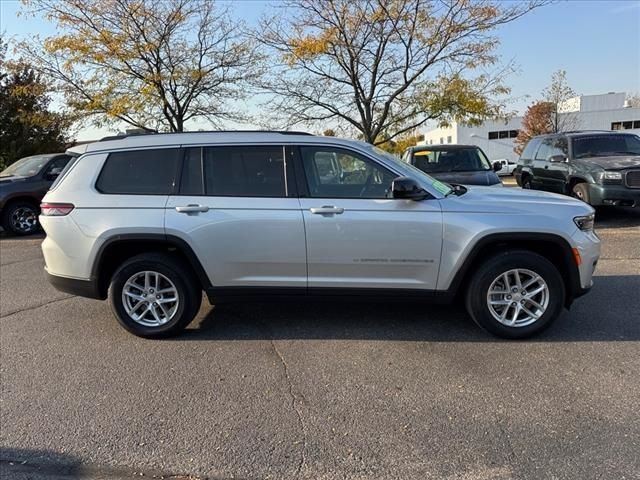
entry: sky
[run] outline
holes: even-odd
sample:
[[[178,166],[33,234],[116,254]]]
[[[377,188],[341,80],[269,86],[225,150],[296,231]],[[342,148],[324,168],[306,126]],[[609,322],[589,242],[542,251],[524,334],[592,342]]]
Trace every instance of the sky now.
[[[533,11],[514,22],[501,27],[496,33],[501,42],[497,52],[503,64],[513,60],[519,70],[507,79],[506,83],[512,90],[513,102],[509,108],[523,114],[527,105],[539,97],[554,71],[561,69],[566,70],[569,84],[577,93],[586,95],[614,92],[640,93],[640,0],[604,0],[563,0]],[[10,37],[25,39],[37,33],[42,37],[55,34],[55,26],[43,19],[16,15],[22,8],[18,0],[0,0],[0,29]],[[262,14],[271,14],[277,11],[277,1],[247,0],[224,0],[218,2],[229,6],[235,15],[251,25],[255,24]],[[78,139],[93,139],[109,132],[87,127],[79,133]]]

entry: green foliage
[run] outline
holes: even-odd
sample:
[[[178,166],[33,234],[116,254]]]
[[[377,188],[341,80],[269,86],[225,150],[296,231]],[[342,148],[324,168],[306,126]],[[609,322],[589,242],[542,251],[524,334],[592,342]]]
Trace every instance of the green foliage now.
[[[0,170],[23,157],[40,153],[50,153],[64,151],[68,143],[67,132],[70,125],[69,119],[62,114],[49,110],[50,100],[46,83],[29,65],[22,62],[7,62],[6,57],[7,45],[0,36]]]

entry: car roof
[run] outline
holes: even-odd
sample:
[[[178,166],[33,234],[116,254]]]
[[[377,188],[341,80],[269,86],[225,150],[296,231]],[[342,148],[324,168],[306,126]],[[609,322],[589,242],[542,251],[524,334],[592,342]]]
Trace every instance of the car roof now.
[[[74,155],[80,155],[85,153],[127,149],[132,148],[189,146],[210,145],[270,143],[283,144],[289,144],[293,143],[300,144],[308,143],[319,144],[336,144],[346,146],[362,145],[360,141],[327,136],[317,136],[302,132],[258,131],[216,131],[214,132],[196,132],[149,134],[109,137],[101,141],[79,145],[71,148],[67,152]]]
[[[430,151],[437,150],[453,150],[473,148],[475,149],[480,148],[476,145],[454,144],[445,144],[447,145],[440,144],[437,145],[419,145],[411,147],[412,151],[432,150]]]
[[[531,138],[544,138],[558,136],[562,135],[570,137],[574,137],[587,136],[596,134],[607,135],[621,135],[619,134],[628,135],[636,135],[632,132],[617,131],[607,130],[577,130],[575,131],[570,131],[553,133],[538,135]]]

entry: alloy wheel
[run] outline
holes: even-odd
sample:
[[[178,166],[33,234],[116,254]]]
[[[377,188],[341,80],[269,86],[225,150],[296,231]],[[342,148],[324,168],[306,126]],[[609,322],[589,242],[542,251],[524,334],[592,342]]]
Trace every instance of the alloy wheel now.
[[[133,274],[125,283],[122,290],[122,303],[127,314],[133,321],[147,327],[157,327],[165,324],[171,320],[177,312],[180,300],[176,286],[169,278],[159,272],[151,271],[143,271]]]
[[[21,233],[29,233],[35,230],[38,224],[37,213],[33,208],[25,206],[20,206],[11,213],[10,220],[12,229]]]
[[[544,279],[536,273],[527,269],[512,269],[501,274],[491,283],[487,295],[487,305],[492,316],[501,324],[511,327],[524,327],[537,321],[545,312],[549,304],[549,288]]]

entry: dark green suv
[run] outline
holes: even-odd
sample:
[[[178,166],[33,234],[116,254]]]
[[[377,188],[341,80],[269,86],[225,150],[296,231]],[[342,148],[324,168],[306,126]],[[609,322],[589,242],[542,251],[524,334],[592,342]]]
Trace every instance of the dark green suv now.
[[[591,131],[593,132],[571,132],[538,136],[531,139],[524,149],[514,173],[517,182],[522,188],[544,190],[574,196],[594,206],[604,205],[615,206],[640,206],[640,136],[630,133],[626,133]]]

